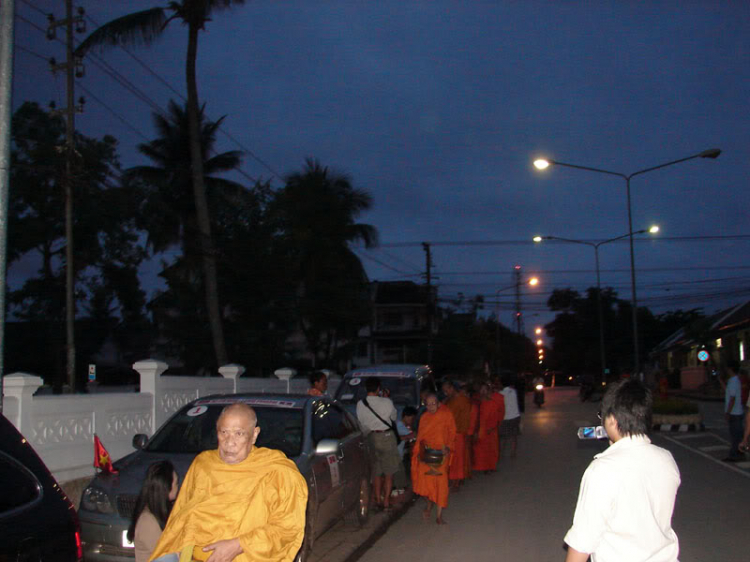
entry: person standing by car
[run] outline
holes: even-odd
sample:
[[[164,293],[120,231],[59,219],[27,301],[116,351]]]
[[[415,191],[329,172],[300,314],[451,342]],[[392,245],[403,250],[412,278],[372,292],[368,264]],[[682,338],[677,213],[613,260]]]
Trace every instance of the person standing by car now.
[[[216,423],[218,449],[201,452],[190,466],[170,517],[152,556],[152,560],[177,562],[182,556],[192,556],[192,560],[207,560],[210,555],[211,562],[292,561],[303,542],[308,494],[307,484],[294,463],[280,451],[253,447],[260,432],[255,411],[246,404],[236,403],[225,407]]]
[[[127,532],[127,539],[135,544],[135,562],[147,562],[155,548],[165,526],[178,492],[178,476],[171,462],[166,460],[153,463],[147,470],[146,477],[136,502],[132,520]]]
[[[679,553],[678,537],[670,525],[680,478],[679,470],[670,452],[652,444],[647,434],[651,426],[653,398],[650,390],[637,379],[623,379],[609,387],[602,400],[601,419],[610,441],[610,448],[595,456],[583,476],[572,526],[563,539],[568,546],[566,562],[585,562],[591,554],[592,560],[643,562],[658,560],[664,562],[677,562]]]
[[[326,394],[328,386],[328,379],[326,375],[323,371],[314,371],[309,377],[310,384],[311,386],[307,394],[311,396],[323,396]]]
[[[401,463],[396,440],[396,427],[397,411],[391,399],[381,396],[381,380],[377,377],[368,377],[365,382],[367,396],[357,403],[356,410],[357,417],[367,438],[371,453],[373,490],[377,506],[383,510],[390,511],[390,498],[393,486],[393,476],[399,470]]]

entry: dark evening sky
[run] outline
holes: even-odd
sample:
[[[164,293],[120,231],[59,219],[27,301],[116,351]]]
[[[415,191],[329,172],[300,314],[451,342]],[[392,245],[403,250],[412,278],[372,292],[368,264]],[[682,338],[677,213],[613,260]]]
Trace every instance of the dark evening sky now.
[[[497,290],[512,286],[511,270],[518,263],[542,282],[523,297],[526,331],[553,318],[544,304],[553,288],[573,287],[582,291],[595,284],[594,253],[590,247],[550,242],[535,246],[530,240],[536,234],[594,241],[617,237],[628,232],[625,182],[620,178],[559,167],[540,172],[531,165],[538,156],[627,174],[718,147],[723,151],[718,160],[696,159],[632,179],[633,230],[658,223],[662,230],[656,239],[635,243],[639,303],[657,312],[702,307],[707,312],[745,300],[750,294],[750,203],[746,193],[750,169],[750,2],[663,2],[312,2],[252,1],[215,16],[200,37],[198,71],[200,95],[213,119],[226,114],[225,128],[247,151],[242,170],[252,178],[270,178],[279,187],[283,176],[302,167],[307,156],[350,176],[355,186],[370,191],[376,204],[361,220],[379,228],[382,246],[374,251],[358,250],[372,280],[420,279],[426,263],[420,242],[431,242],[439,297],[485,295],[488,310],[495,310]],[[77,129],[89,136],[113,135],[119,139],[123,167],[144,163],[134,146],[154,136],[150,102],[163,109],[171,98],[184,93],[185,28],[174,22],[154,46],[130,49],[144,65],[117,49],[86,60],[86,73],[76,94],[87,96],[86,112],[77,117]],[[44,39],[45,13],[64,14],[63,0],[17,0],[14,106],[28,100],[65,106],[64,76],[53,77],[42,57],[64,58],[64,45]],[[600,247],[602,285],[615,287],[621,298],[630,299],[629,251],[625,240]],[[143,1],[101,2],[78,2],[97,23],[157,4]],[[512,290],[501,292],[501,322],[512,323]],[[102,70],[108,65],[143,93],[138,97]],[[219,150],[239,149],[231,139],[222,136]],[[153,268],[144,268],[144,282],[153,286]],[[18,267],[9,274],[17,279],[25,273]]]

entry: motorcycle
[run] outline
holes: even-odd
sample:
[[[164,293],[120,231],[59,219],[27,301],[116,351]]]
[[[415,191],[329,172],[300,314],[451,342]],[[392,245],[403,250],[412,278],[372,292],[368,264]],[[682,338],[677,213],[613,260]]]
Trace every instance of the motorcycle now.
[[[534,391],[534,402],[540,409],[545,400],[544,397],[544,388],[543,384],[536,384]]]

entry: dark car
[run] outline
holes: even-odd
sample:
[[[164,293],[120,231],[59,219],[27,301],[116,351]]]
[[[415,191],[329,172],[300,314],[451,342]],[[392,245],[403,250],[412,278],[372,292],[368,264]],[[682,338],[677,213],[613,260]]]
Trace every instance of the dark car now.
[[[47,561],[76,562],[82,560],[81,536],[78,519],[73,505],[29,443],[5,417],[0,414],[0,561],[43,562]]]

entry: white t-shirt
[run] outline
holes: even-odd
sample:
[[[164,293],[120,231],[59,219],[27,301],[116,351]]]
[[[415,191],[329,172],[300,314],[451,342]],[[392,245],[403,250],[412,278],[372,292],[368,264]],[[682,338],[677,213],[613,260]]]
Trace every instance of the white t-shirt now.
[[[520,413],[518,405],[517,394],[515,389],[509,386],[507,386],[502,389],[501,393],[504,397],[505,403],[505,411],[504,420],[508,420],[520,417]]]
[[[375,431],[379,431],[392,429],[392,426],[387,426],[375,416],[371,410],[364,405],[362,401],[358,401],[356,408],[356,414],[365,434]],[[383,420],[396,422],[397,417],[397,412],[395,406],[390,398],[375,396],[367,396],[366,398],[369,405]]]
[[[741,398],[741,382],[739,376],[733,375],[727,382],[725,393],[725,413],[733,415],[743,415],[743,408]],[[731,396],[735,398],[731,411],[727,411],[727,410]]]
[[[578,552],[590,553],[592,562],[677,562],[679,553],[678,537],[670,525],[677,491],[680,484],[679,470],[670,452],[654,445],[647,436],[623,437],[601,454],[596,455],[584,474],[581,484],[573,524],[563,540]]]

